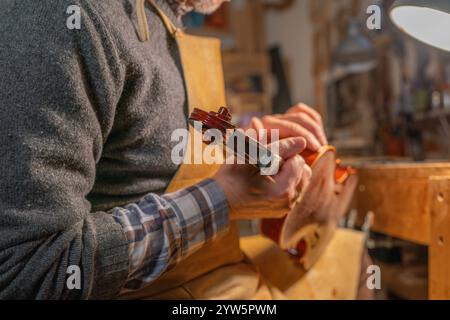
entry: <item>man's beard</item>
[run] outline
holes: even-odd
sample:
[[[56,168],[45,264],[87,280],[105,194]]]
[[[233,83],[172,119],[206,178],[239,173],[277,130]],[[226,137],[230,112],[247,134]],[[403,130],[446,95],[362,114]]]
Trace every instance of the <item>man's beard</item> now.
[[[192,5],[195,11],[196,11],[203,14],[210,14],[217,10],[221,5],[223,2],[223,0],[188,0],[189,3],[190,1]]]
[[[210,14],[217,10],[221,5],[225,1],[230,1],[228,0],[166,0],[173,10],[178,18],[180,18],[186,14],[194,10],[200,13],[205,14]]]

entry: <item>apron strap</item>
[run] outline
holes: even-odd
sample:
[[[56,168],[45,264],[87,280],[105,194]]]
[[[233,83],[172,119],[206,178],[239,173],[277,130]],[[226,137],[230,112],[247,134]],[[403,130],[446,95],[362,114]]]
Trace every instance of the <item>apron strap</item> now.
[[[175,25],[159,7],[155,4],[153,0],[136,0],[136,6],[138,22],[138,34],[141,41],[144,42],[149,40],[149,31],[147,18],[145,12],[145,3],[148,2],[155,10],[162,20],[165,26],[170,33],[175,37],[179,33],[183,31]]]

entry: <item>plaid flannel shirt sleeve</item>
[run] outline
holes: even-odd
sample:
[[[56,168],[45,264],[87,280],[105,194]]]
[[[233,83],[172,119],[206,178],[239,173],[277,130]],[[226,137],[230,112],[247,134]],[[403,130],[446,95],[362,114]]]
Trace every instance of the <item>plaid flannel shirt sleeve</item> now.
[[[130,264],[129,277],[124,290],[129,291],[137,290],[151,283],[168,270],[209,242],[226,232],[229,227],[229,212],[227,200],[222,190],[214,180],[209,179],[177,192],[160,196],[149,194],[138,203],[129,205],[123,208],[115,208],[112,213],[116,221],[122,225],[129,241],[129,254]]]

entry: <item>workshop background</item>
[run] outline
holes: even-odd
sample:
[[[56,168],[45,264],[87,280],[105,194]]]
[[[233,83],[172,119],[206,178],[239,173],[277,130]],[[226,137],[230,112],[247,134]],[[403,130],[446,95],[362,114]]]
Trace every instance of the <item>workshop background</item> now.
[[[372,257],[382,270],[382,290],[376,290],[377,299],[407,299],[450,298],[450,225],[446,192],[450,192],[450,123],[450,54],[427,46],[402,33],[389,19],[388,10],[394,1],[388,0],[234,0],[209,17],[193,13],[184,18],[190,33],[219,37],[222,41],[228,100],[236,122],[246,126],[252,116],[283,112],[296,102],[303,102],[315,107],[323,115],[331,145],[336,146],[343,160],[359,169],[359,183],[351,210],[342,225],[349,228],[363,229],[367,234],[367,244]],[[381,29],[369,30],[366,24],[368,17],[367,8],[372,5],[381,7]],[[360,48],[358,56],[352,55],[348,47]],[[251,233],[254,223],[249,222],[243,229]]]

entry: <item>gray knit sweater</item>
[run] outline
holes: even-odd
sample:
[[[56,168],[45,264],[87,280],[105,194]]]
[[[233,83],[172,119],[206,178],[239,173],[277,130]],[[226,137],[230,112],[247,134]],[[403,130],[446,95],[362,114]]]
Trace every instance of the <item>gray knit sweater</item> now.
[[[0,298],[28,298],[49,299],[72,298],[114,298],[126,281],[128,270],[127,242],[120,225],[115,222],[107,210],[138,200],[149,192],[162,193],[178,168],[170,161],[170,135],[174,129],[186,127],[186,101],[177,49],[157,15],[147,6],[150,35],[150,41],[143,43],[138,40],[136,28],[135,0],[0,0],[0,294]],[[81,266],[83,290],[67,290],[67,268],[71,265]],[[66,25],[68,7],[74,4],[81,8],[82,22],[80,30],[69,30]],[[165,12],[177,21],[164,0],[156,0]]]

